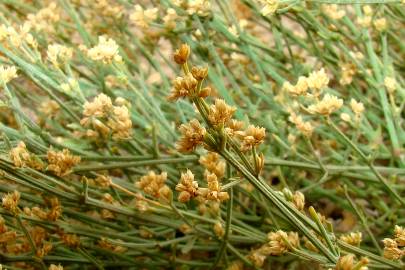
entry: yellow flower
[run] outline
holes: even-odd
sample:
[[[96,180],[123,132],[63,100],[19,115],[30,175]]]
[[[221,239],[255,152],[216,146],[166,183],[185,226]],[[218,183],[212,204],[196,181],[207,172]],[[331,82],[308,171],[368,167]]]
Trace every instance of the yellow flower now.
[[[249,125],[247,129],[245,131],[239,132],[238,131],[238,136],[240,137],[242,141],[241,148],[242,151],[246,151],[252,149],[252,147],[255,147],[263,143],[265,136],[265,128],[261,127],[257,127],[253,125]]]
[[[327,86],[329,82],[329,78],[325,72],[325,71],[323,68],[318,71],[317,71],[310,73],[307,79],[307,81],[308,87],[318,91],[321,90]]]
[[[309,106],[308,109],[310,113],[314,114],[329,115],[340,108],[343,104],[343,100],[338,98],[335,96],[328,94],[326,94],[323,98],[322,100],[315,104]]]
[[[346,14],[345,10],[341,9],[338,8],[340,7],[336,4],[326,4],[322,5],[322,10],[326,15],[327,16],[332,19],[338,20],[344,17]]]
[[[48,163],[47,170],[52,171],[55,175],[59,176],[63,176],[68,174],[71,173],[73,167],[79,163],[80,163],[81,159],[79,156],[72,155],[68,149],[62,149],[64,150],[58,152],[51,150],[50,149],[47,153],[47,157]]]
[[[389,92],[391,93],[395,91],[396,90],[398,85],[397,82],[394,77],[385,77],[384,81],[384,85],[388,91]]]
[[[88,57],[93,60],[96,61],[101,61],[106,64],[115,61],[119,62],[123,60],[122,59],[118,52],[119,48],[117,44],[113,39],[105,37],[106,36],[99,36],[99,40],[98,44],[94,47],[89,49],[87,52]]]
[[[61,64],[65,63],[71,59],[72,58],[73,52],[72,48],[69,48],[65,46],[58,44],[53,44],[48,46],[47,53],[47,57],[48,59],[53,65],[58,66]]]
[[[19,210],[18,205],[20,198],[20,193],[16,190],[15,189],[13,193],[9,193],[2,197],[2,207],[9,211],[15,215],[18,214]]]
[[[359,246],[362,240],[362,233],[360,232],[352,232],[348,234],[340,236],[340,240],[341,240],[348,244],[355,246]]]
[[[301,116],[296,115],[295,113],[291,113],[289,120],[296,125],[297,129],[305,136],[307,137],[311,137],[312,134],[314,129],[313,125],[308,121],[309,122],[304,122],[304,121]]]
[[[270,15],[275,13],[278,7],[279,3],[279,1],[277,0],[258,0],[264,5],[261,10],[261,14],[264,16]]]
[[[134,10],[130,16],[130,21],[134,23],[137,26],[145,29],[149,27],[150,23],[152,23],[157,17],[158,13],[158,9],[156,8],[145,9],[140,6],[141,5],[136,5]]]
[[[364,110],[365,109],[363,103],[359,102],[358,102],[354,99],[352,98],[350,102],[350,104],[352,111],[357,115],[361,115]]]
[[[137,183],[136,181],[136,187],[143,190],[146,193],[156,198],[162,197],[163,194],[164,196],[165,188],[165,182],[167,178],[167,173],[165,172],[160,173],[162,174],[157,174],[153,171],[149,171],[148,174],[141,177]]]
[[[198,146],[202,144],[204,140],[204,136],[206,132],[205,128],[201,126],[201,124],[196,119],[192,119],[188,124],[182,124],[179,129],[182,135],[182,136],[176,144],[176,147],[178,151],[183,152],[190,152],[194,150]]]
[[[2,84],[6,84],[12,80],[12,79],[17,78],[17,70],[15,66],[7,66],[9,67],[4,66],[0,66],[0,83]]]
[[[383,240],[382,241],[384,245],[384,249],[383,256],[388,259],[394,260],[398,260],[401,259],[405,252],[398,248],[398,244],[395,240],[388,238],[386,238]]]
[[[223,125],[229,121],[232,117],[235,111],[236,111],[236,107],[227,105],[225,101],[221,99],[216,99],[214,105],[211,105],[209,111],[208,118],[212,125],[216,126]]]
[[[183,203],[189,201],[189,200],[197,195],[198,186],[198,182],[194,180],[194,176],[192,172],[189,170],[187,170],[186,173],[181,173],[181,175],[180,182],[176,185],[175,189],[180,192],[179,197],[178,195],[178,200]]]

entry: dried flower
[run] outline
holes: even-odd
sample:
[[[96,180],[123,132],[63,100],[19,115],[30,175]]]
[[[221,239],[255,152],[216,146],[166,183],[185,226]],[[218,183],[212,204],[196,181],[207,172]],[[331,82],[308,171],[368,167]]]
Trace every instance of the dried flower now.
[[[191,72],[191,73],[196,80],[201,81],[207,77],[208,73],[208,67],[192,67]]]
[[[211,4],[209,0],[193,0],[188,3],[187,13],[191,15],[196,14],[200,16],[206,16],[208,15],[210,10],[211,10]]]
[[[91,102],[85,102],[83,112],[84,118],[80,122],[83,126],[87,126],[91,125],[95,133],[100,133],[104,138],[111,134],[114,140],[122,140],[127,139],[130,137],[132,130],[132,120],[127,106],[123,105],[117,106],[113,106],[110,98],[104,94],[100,94]],[[121,98],[119,100],[120,104],[126,103],[125,99]],[[116,101],[117,104],[118,97]]]
[[[357,70],[356,65],[352,63],[344,63],[340,65],[341,69],[341,77],[339,81],[340,84],[343,85],[347,85],[351,84],[353,80],[353,76],[356,74]]]
[[[216,236],[221,238],[222,237],[224,236],[225,232],[225,231],[221,223],[220,222],[216,222],[213,229]]]
[[[63,233],[61,237],[63,243],[70,247],[75,248],[79,247],[80,245],[80,238],[75,234],[69,234]]]
[[[174,29],[176,26],[176,21],[178,18],[179,17],[176,12],[175,9],[171,8],[170,7],[167,11],[166,15],[163,18],[164,25],[169,29]]]
[[[362,240],[362,233],[360,232],[352,232],[348,234],[340,236],[340,240],[343,241],[348,244],[355,246],[359,246]]]
[[[101,61],[106,64],[108,64],[114,61],[119,62],[123,61],[122,60],[121,56],[119,54],[119,48],[117,44],[113,39],[105,37],[106,36],[99,36],[98,43],[95,47],[91,48],[87,51],[87,54],[89,58],[95,61]]]
[[[55,265],[56,264],[51,264],[48,269],[49,270],[63,270],[63,266],[59,265],[61,264]]]
[[[127,139],[130,137],[132,130],[132,123],[128,108],[125,106],[114,106],[112,113],[112,115],[109,119],[108,121],[108,125],[111,129],[112,133],[113,133],[112,138],[116,140],[120,140]]]
[[[351,120],[351,118],[349,114],[345,113],[341,113],[340,116],[341,119],[346,122],[350,122]]]
[[[3,196],[2,199],[2,204],[3,208],[11,212],[12,214],[17,215],[19,211],[18,205],[20,198],[20,193],[16,190],[15,189],[13,193],[9,193]]]
[[[394,77],[385,77],[384,80],[384,85],[388,91],[389,93],[393,93],[397,88],[398,85],[397,82]]]
[[[177,64],[182,65],[186,63],[189,57],[190,53],[190,48],[188,44],[182,44],[179,49],[176,50],[173,56],[174,60]]]
[[[214,105],[211,105],[209,111],[208,118],[212,125],[217,126],[223,125],[229,121],[232,117],[235,111],[236,111],[236,107],[227,105],[225,101],[221,99],[216,99]]]
[[[290,95],[295,96],[305,95],[307,94],[308,86],[308,80],[306,77],[302,76],[301,75],[298,79],[297,83],[294,86],[289,83],[290,82],[285,82],[283,85],[283,90],[289,93]]]
[[[375,20],[374,19],[373,24],[376,29],[376,30],[381,32],[386,30],[387,28],[387,22],[386,18],[380,18]]]
[[[97,244],[102,248],[105,249],[110,250],[115,253],[123,253],[128,249],[119,245],[114,245],[107,241],[109,240],[105,238],[101,238],[98,242]]]
[[[15,241],[16,237],[17,239],[17,235],[16,231],[5,231],[7,232],[2,232],[0,235],[0,244],[7,243],[12,242],[10,241]]]
[[[356,21],[358,25],[364,28],[367,28],[371,26],[372,18],[371,16],[361,16],[363,17],[358,17]]]
[[[206,199],[211,201],[222,202],[229,199],[229,195],[227,192],[221,191],[221,186],[216,175],[212,173],[206,173],[205,176],[208,186],[207,188],[199,188],[198,190],[198,194],[202,197]]]
[[[4,66],[0,66],[0,83],[2,84],[6,84],[12,80],[12,79],[17,78],[17,70],[15,66],[7,66],[9,67]]]
[[[193,74],[189,73],[183,77],[177,77],[177,78],[173,80],[173,87],[168,97],[166,98],[170,101],[175,101],[179,99],[180,98],[191,97],[194,92],[198,82],[192,75]]]
[[[296,208],[301,211],[304,209],[305,205],[305,198],[304,194],[299,191],[296,191],[292,196],[292,201]]]
[[[356,101],[356,100],[352,98],[350,102],[350,105],[353,112],[357,115],[361,115],[365,108],[364,107],[363,103],[359,102]]]
[[[57,152],[52,150],[48,150],[47,154],[47,158],[48,162],[47,170],[52,172],[56,175],[61,177],[66,175],[72,172],[72,168],[79,163],[80,163],[81,159],[79,156],[72,155],[68,149],[64,149],[61,151]]]
[[[224,160],[220,160],[220,155],[214,152],[209,152],[209,153],[205,155],[200,157],[199,162],[201,164],[210,172],[215,174],[218,178],[222,178],[224,176],[226,164]]]
[[[328,94],[326,94],[323,98],[322,100],[315,104],[309,106],[308,109],[310,113],[314,114],[329,115],[340,108],[343,104],[343,100],[338,98],[335,96]]]
[[[58,66],[67,62],[72,58],[73,52],[72,48],[68,48],[68,47],[58,44],[53,44],[48,46],[47,53],[47,57],[50,62],[55,66]]]
[[[156,20],[158,13],[158,9],[156,8],[147,9],[141,8],[143,7],[139,5],[135,5],[135,9],[130,15],[130,21],[134,23],[135,25],[144,29],[148,28],[150,24],[151,23],[155,20]]]
[[[47,220],[54,221],[55,221],[61,216],[62,212],[62,208],[60,203],[57,197],[54,197],[49,200],[49,201],[51,208],[47,214]]]
[[[249,254],[248,258],[254,265],[255,266],[259,268],[262,267],[267,256],[266,255],[262,253],[260,249],[254,251],[250,254]]]
[[[238,137],[241,138],[242,143],[241,146],[241,150],[243,151],[247,151],[259,145],[264,142],[265,134],[265,128],[261,127],[257,127],[253,125],[249,125],[247,129],[246,130],[242,132],[238,132]]]
[[[325,71],[323,68],[318,71],[315,71],[309,74],[307,81],[308,87],[313,89],[319,91],[326,87],[328,87],[327,86],[329,82],[329,78],[325,72]]]
[[[59,104],[56,101],[52,100],[48,100],[44,101],[40,104],[39,111],[43,113],[44,115],[48,117],[52,117],[56,115],[59,112],[60,108]]]
[[[393,260],[397,260],[401,259],[405,252],[398,248],[398,244],[395,240],[388,238],[386,238],[383,240],[382,241],[384,245],[384,251],[383,255],[385,258]]]
[[[205,128],[201,126],[198,120],[194,119],[189,122],[190,123],[184,124],[182,124],[179,129],[180,133],[181,131],[182,136],[176,144],[176,149],[179,151],[184,153],[194,151],[196,147],[204,143],[204,136],[206,132]]]
[[[226,123],[225,131],[228,135],[228,136],[232,137],[237,136],[238,133],[242,132],[244,127],[244,123],[243,121],[239,121],[234,119],[232,119]]]
[[[161,198],[164,190],[161,188],[164,188],[166,179],[167,179],[167,173],[165,172],[160,173],[162,174],[157,174],[153,171],[149,171],[147,175],[142,176],[136,184],[136,187],[143,190],[145,193],[150,195],[156,198]]]
[[[299,238],[298,233],[294,232],[289,232],[287,233],[281,230],[276,231],[278,232],[270,232],[268,235],[269,242],[268,245],[268,251],[270,255],[280,255],[290,250],[290,246],[294,247],[298,247],[299,245]],[[286,242],[287,240],[288,244],[287,246]]]
[[[260,12],[264,16],[270,15],[275,13],[278,8],[279,2],[278,0],[258,0],[263,6]]]
[[[36,254],[37,257],[42,258],[48,254],[53,248],[53,245],[50,243],[43,243],[43,245],[37,249]]]
[[[322,7],[322,11],[330,18],[336,20],[338,20],[344,17],[346,14],[345,10],[341,9],[339,9],[339,5],[335,4],[323,4]]]
[[[397,243],[399,247],[405,247],[405,228],[401,226],[395,225],[394,234],[395,240]]]
[[[307,137],[311,137],[312,134],[314,129],[313,125],[309,122],[304,122],[301,116],[296,115],[295,113],[291,113],[289,119],[291,122],[295,124],[297,128],[303,135]]]
[[[186,173],[181,173],[181,175],[180,182],[176,185],[175,189],[180,192],[179,197],[178,195],[178,200],[183,203],[188,202],[189,200],[197,195],[198,186],[198,182],[194,180],[194,176],[192,172],[189,170],[187,170]]]
[[[54,32],[54,25],[60,20],[61,14],[61,9],[57,6],[55,2],[51,2],[48,6],[44,8],[39,10],[36,14],[28,14],[27,17],[27,23],[35,28],[35,30],[39,31]]]
[[[352,254],[347,254],[349,255],[341,256],[339,259],[336,265],[336,270],[352,270],[354,267],[354,260],[355,256]]]

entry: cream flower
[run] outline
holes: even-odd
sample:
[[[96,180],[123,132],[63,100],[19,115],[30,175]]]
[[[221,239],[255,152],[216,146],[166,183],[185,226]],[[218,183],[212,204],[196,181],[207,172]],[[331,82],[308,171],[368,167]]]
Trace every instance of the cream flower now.
[[[343,106],[343,100],[338,98],[335,96],[328,94],[326,94],[323,98],[322,100],[315,104],[309,106],[308,109],[310,113],[314,114],[329,115]]]
[[[17,78],[17,70],[15,66],[10,66],[6,67],[4,66],[0,66],[0,83],[2,84],[6,84],[12,80],[12,79]]]
[[[96,61],[101,61],[104,63],[110,63],[114,61],[115,61],[119,62],[123,60],[119,54],[119,47],[116,42],[112,39],[104,36],[99,36],[99,40],[98,44],[94,47],[89,49],[87,52],[88,57],[93,60]]]
[[[150,24],[151,23],[155,20],[157,19],[158,12],[158,8],[145,9],[141,6],[136,4],[135,9],[131,15],[130,16],[130,21],[134,23],[135,25],[144,29],[148,28]]]

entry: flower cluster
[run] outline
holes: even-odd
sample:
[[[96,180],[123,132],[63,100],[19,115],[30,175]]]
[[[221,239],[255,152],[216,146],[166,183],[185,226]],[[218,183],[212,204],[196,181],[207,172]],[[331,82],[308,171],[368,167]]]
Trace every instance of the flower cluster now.
[[[313,133],[314,127],[309,121],[305,122],[302,118],[302,116],[296,115],[296,114],[292,112],[289,117],[289,120],[296,125],[296,127],[303,135],[307,137],[311,137],[312,133]]]
[[[89,49],[87,52],[87,56],[91,59],[95,61],[100,61],[106,64],[112,63],[113,61],[117,62],[121,62],[122,58],[119,54],[119,47],[116,42],[112,39],[104,36],[100,36],[98,40],[98,44],[94,47]]]
[[[323,68],[315,72],[310,73],[308,77],[302,76],[299,77],[297,83],[294,85],[286,81],[283,85],[283,90],[293,96],[304,96],[308,94],[308,90],[311,89],[312,91],[312,95],[316,96],[317,98],[323,89],[327,87],[329,82],[329,78],[324,69]]]
[[[73,54],[73,49],[59,44],[52,44],[48,46],[47,53],[47,57],[50,62],[55,66],[58,66],[67,62],[72,58]]]
[[[258,249],[252,251],[252,252],[249,256],[249,260],[257,267],[261,267],[263,264],[265,259],[269,256],[278,256],[283,254],[288,251],[291,251],[291,248],[297,248],[300,244],[298,233],[294,232],[286,232],[279,230],[275,232],[270,232],[268,235],[268,242],[263,245]]]
[[[3,208],[7,210],[13,214],[16,215],[19,213],[19,209],[18,206],[21,194],[16,190],[15,189],[13,193],[9,193],[2,197],[2,204]]]
[[[136,181],[136,187],[142,190],[147,194],[150,195],[155,198],[161,198],[168,199],[171,195],[171,191],[169,187],[165,184],[167,177],[167,173],[165,172],[160,173],[162,174],[157,174],[153,171],[149,171],[148,174],[141,177],[137,183]]]
[[[384,245],[384,252],[383,254],[385,258],[393,260],[400,260],[404,255],[405,257],[405,230],[403,227],[396,225],[394,231],[394,238],[386,238],[382,241]]]
[[[241,149],[242,151],[246,151],[250,150],[254,147],[256,147],[263,143],[266,135],[265,128],[252,125],[249,125],[246,130],[237,132],[237,135],[241,141]]]
[[[338,98],[338,97],[328,94],[327,94],[323,97],[324,98],[315,104],[311,105],[308,107],[308,111],[313,114],[328,115],[332,114],[335,111],[341,108],[343,104],[343,100]]]
[[[92,138],[107,138],[110,134],[114,140],[122,140],[127,139],[130,137],[132,130],[132,120],[127,106],[123,105],[126,101],[120,97],[114,102],[118,105],[113,105],[111,98],[104,94],[100,94],[91,102],[86,102],[84,105],[83,115],[84,115],[80,123],[85,127],[89,128],[86,133],[86,136]]]
[[[200,124],[198,120],[194,119],[188,123],[186,124],[182,124],[179,129],[179,130],[182,135],[182,136],[176,144],[176,149],[181,152],[185,153],[187,152],[191,152],[195,150],[197,146],[202,145],[204,141],[204,136],[206,132],[205,128]]]
[[[279,1],[277,0],[258,0],[263,6],[261,10],[261,14],[264,16],[270,15],[275,13],[277,10],[279,6]]]
[[[220,179],[224,176],[226,165],[225,161],[221,160],[219,154],[218,154],[214,152],[209,152],[205,155],[200,157],[199,162],[199,163],[205,167],[208,172],[213,173]]]
[[[367,265],[369,264],[369,260],[365,257],[361,258],[356,264],[355,260],[355,256],[352,254],[346,254],[348,255],[341,256],[338,261],[336,265],[336,270],[351,270],[353,269],[366,270],[368,269]]]
[[[11,66],[7,67],[3,66],[0,66],[0,84],[6,84],[12,80],[12,79],[17,78],[17,70],[15,66]]]
[[[145,9],[141,6],[140,5],[136,5],[134,10],[130,15],[130,21],[139,27],[145,29],[149,27],[150,23],[157,19],[158,11],[158,9],[156,8]]]
[[[348,244],[355,246],[359,246],[362,240],[362,233],[360,232],[352,232],[350,233],[345,235],[341,235],[340,238],[341,241],[343,241]]]
[[[79,156],[72,155],[68,149],[64,149],[61,151],[56,152],[58,151],[49,150],[47,153],[47,157],[48,163],[47,170],[52,172],[56,175],[61,177],[66,175],[72,172],[72,168],[79,163],[80,163],[81,159]]]
[[[222,126],[230,120],[236,110],[236,107],[227,105],[224,100],[220,99],[216,99],[214,104],[210,106],[208,115],[208,119],[213,126],[218,126],[222,125]]]
[[[30,153],[26,147],[25,143],[22,141],[20,141],[17,146],[11,149],[9,153],[10,158],[14,165],[14,166],[19,167],[29,167],[37,170],[41,170],[45,167],[41,160],[34,155],[34,154]]]
[[[181,175],[180,182],[176,185],[175,189],[180,192],[178,196],[178,201],[182,202],[183,203],[187,202],[192,198],[196,197],[197,196],[198,186],[198,182],[194,180],[194,174],[189,170],[188,169],[185,173],[181,173]]]
[[[207,188],[199,188],[198,193],[201,197],[209,201],[221,202],[225,201],[229,199],[229,195],[226,191],[221,191],[221,186],[219,182],[218,177],[213,173],[206,173],[205,176],[207,183]]]

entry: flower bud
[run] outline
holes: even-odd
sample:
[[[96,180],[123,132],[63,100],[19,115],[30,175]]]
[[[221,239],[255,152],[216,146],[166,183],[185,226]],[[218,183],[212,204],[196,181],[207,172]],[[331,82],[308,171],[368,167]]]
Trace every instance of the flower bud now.
[[[190,54],[190,49],[189,45],[185,44],[182,44],[178,50],[174,53],[174,60],[177,64],[181,65],[185,64]]]

